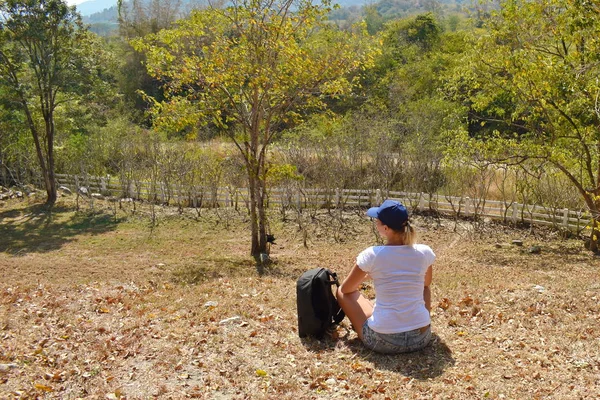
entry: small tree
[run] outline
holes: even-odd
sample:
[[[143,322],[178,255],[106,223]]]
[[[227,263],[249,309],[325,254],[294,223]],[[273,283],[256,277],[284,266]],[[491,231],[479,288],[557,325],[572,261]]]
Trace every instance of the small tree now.
[[[306,0],[234,0],[231,6],[224,9],[211,8],[194,12],[189,19],[181,21],[176,28],[159,32],[135,43],[135,48],[146,53],[148,69],[151,75],[165,82],[167,101],[156,103],[155,124],[173,130],[183,130],[200,122],[210,122],[223,129],[233,141],[244,158],[250,196],[250,215],[252,235],[251,255],[257,256],[266,250],[266,232],[267,220],[264,207],[269,154],[268,148],[285,126],[290,126],[301,121],[300,110],[325,108],[325,98],[348,93],[352,85],[348,75],[357,71],[369,60],[369,52],[364,50],[357,35],[342,32],[325,22],[325,16],[329,9],[327,0],[320,6]]]
[[[72,95],[87,91],[98,74],[92,35],[83,28],[80,16],[62,0],[5,0],[0,3],[0,85],[5,85],[8,91],[8,100],[17,105],[26,116],[26,123],[35,143],[35,147],[47,194],[46,205],[51,206],[55,203],[57,196],[55,173],[54,143],[56,134],[55,112],[60,105],[74,99]]]

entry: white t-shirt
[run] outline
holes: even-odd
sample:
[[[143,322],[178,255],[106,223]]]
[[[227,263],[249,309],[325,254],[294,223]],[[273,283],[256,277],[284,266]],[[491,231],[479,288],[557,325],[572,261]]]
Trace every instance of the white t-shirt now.
[[[375,286],[376,300],[372,316],[368,319],[369,327],[375,331],[383,334],[404,332],[427,326],[430,322],[430,315],[425,306],[423,295],[425,274],[428,268],[434,261],[436,256],[429,246],[421,244],[411,246],[407,245],[397,246],[373,246],[366,249],[359,254],[356,260],[358,267],[372,277]]]

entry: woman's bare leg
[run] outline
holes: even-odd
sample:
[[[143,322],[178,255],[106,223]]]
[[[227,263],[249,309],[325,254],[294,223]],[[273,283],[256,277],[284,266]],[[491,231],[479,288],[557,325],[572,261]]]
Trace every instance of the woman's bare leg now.
[[[373,304],[358,291],[359,290],[344,294],[338,287],[336,295],[338,303],[346,315],[350,320],[354,330],[362,341],[362,329],[365,322],[373,313]]]

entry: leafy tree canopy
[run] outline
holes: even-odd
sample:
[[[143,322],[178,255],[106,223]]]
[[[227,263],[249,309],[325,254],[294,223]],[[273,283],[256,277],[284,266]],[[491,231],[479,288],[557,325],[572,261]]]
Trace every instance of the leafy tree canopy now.
[[[7,0],[0,3],[0,85],[4,87],[7,101],[15,108],[23,112],[29,130],[33,139],[48,196],[47,205],[53,205],[56,199],[56,184],[54,176],[54,150],[57,127],[55,118],[57,110],[69,103],[77,101],[84,95],[106,93],[109,87],[102,84],[107,77],[104,73],[102,57],[103,53],[96,45],[95,37],[83,28],[80,17],[73,8],[59,0],[31,0],[25,1]]]
[[[366,65],[373,62],[374,50],[365,44],[368,39],[364,24],[352,32],[344,32],[325,22],[330,3],[314,4],[310,1],[274,0],[238,0],[225,9],[210,8],[193,12],[190,18],[179,21],[175,28],[161,31],[133,43],[136,49],[146,53],[149,74],[165,83],[166,101],[155,103],[155,126],[173,132],[184,131],[193,136],[197,125],[211,122],[228,133],[240,151],[245,160],[251,194],[252,254],[257,255],[266,248],[266,219],[263,208],[267,170],[268,145],[278,136],[284,127],[296,124],[302,120],[303,110],[317,110],[326,108],[326,100],[348,94],[358,80],[356,74]]]
[[[503,157],[514,162],[536,159],[553,166],[564,174],[582,197],[597,221],[600,217],[600,110],[597,105],[600,92],[600,6],[595,2],[576,0],[553,0],[529,2],[508,0],[502,2],[500,9],[494,11],[485,28],[486,33],[475,39],[473,50],[458,70],[452,88],[471,110],[481,116],[483,123],[502,121],[504,126],[494,134],[497,147],[504,153]],[[593,231],[593,247],[597,249],[598,233]]]

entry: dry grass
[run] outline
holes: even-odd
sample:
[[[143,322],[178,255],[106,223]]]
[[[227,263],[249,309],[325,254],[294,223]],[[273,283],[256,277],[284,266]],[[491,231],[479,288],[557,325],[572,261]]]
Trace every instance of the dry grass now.
[[[275,215],[271,227],[277,238],[271,252],[274,263],[261,270],[247,254],[249,246],[245,216],[232,211],[180,216],[170,210],[161,210],[158,226],[150,227],[144,210],[103,210],[74,212],[68,199],[50,216],[34,204],[11,202],[0,209],[0,398],[179,399],[325,399],[480,398],[501,399],[585,399],[597,397],[600,390],[599,260],[585,251],[580,241],[561,241],[546,230],[535,235],[494,225],[474,234],[466,224],[454,231],[452,222],[416,217],[416,224],[438,256],[434,271],[433,345],[420,353],[396,356],[377,355],[363,348],[345,322],[326,341],[300,340],[296,335],[295,281],[302,271],[315,266],[327,266],[345,275],[357,253],[375,240],[369,222],[355,214],[333,221],[329,215],[321,214],[306,227],[309,248],[303,246],[304,235],[293,221],[283,222]],[[534,243],[543,249],[540,255],[525,251]],[[509,244],[516,237],[525,241],[522,248]],[[240,317],[229,323],[220,322],[231,317]]]

